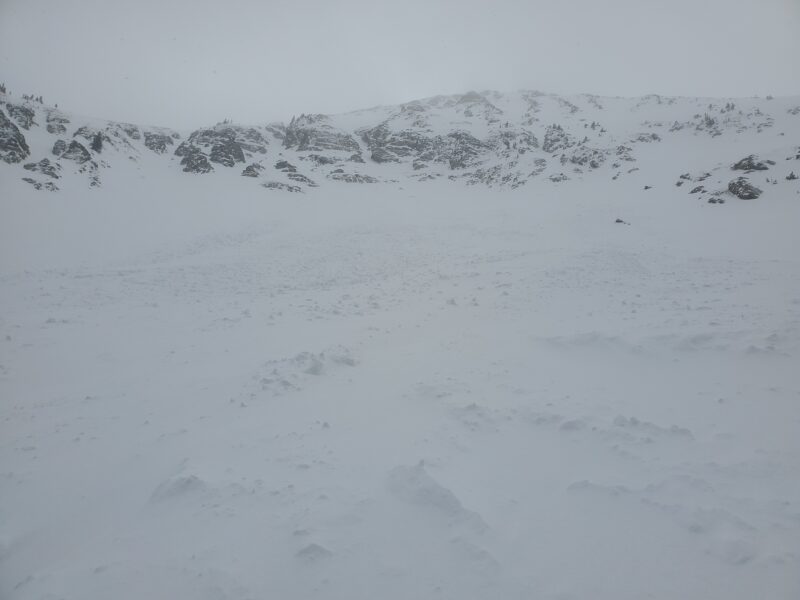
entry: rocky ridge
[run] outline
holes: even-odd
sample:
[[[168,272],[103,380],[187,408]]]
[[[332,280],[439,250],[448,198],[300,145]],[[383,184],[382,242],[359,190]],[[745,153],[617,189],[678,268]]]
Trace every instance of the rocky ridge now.
[[[231,170],[256,181],[266,189],[299,192],[318,186],[320,181],[354,184],[396,183],[406,178],[425,182],[443,178],[471,185],[517,188],[537,179],[555,184],[574,179],[619,181],[636,173],[639,178],[662,176],[656,149],[663,146],[708,147],[702,173],[673,173],[675,188],[709,202],[730,198],[753,199],[767,195],[770,185],[795,185],[794,171],[799,169],[800,150],[800,98],[716,100],[651,96],[640,98],[602,98],[590,95],[566,97],[532,91],[505,94],[489,91],[436,97],[341,115],[299,115],[287,123],[245,126],[226,121],[184,135],[169,129],[106,121],[84,122],[29,95],[21,99],[0,93],[0,166],[38,189],[58,189],[49,180],[62,178],[62,184],[100,186],[103,173],[124,158],[136,164],[155,159],[166,168],[209,177],[219,171]],[[734,141],[744,149],[736,157],[729,154]]]

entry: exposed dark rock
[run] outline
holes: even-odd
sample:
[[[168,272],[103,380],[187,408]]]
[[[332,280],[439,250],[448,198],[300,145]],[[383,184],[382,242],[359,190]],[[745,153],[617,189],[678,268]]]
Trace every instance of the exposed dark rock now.
[[[364,161],[360,153],[353,153],[348,159],[348,161],[358,163],[364,163]]]
[[[52,154],[56,156],[61,156],[65,151],[67,147],[66,142],[62,139],[58,139],[54,144],[52,150]]]
[[[591,148],[584,146],[579,146],[572,154],[569,158],[570,163],[582,166],[588,166],[593,169],[599,168],[602,163],[605,162],[606,154],[604,151]]]
[[[287,191],[292,192],[303,192],[302,187],[298,186],[289,185],[281,182],[271,181],[262,184],[262,186],[268,189],[278,189]]]
[[[102,150],[102,142],[107,142],[111,143],[111,141],[106,132],[106,131],[97,129],[87,126],[82,126],[73,134],[73,138],[78,137],[82,137],[93,146],[97,144],[97,140],[100,140],[99,144]]]
[[[91,145],[91,149],[97,153],[101,153],[103,148],[103,138],[102,133],[98,132],[93,135]]]
[[[317,187],[316,183],[304,175],[295,172],[291,172],[287,174],[288,178],[294,181],[306,184],[310,187]]]
[[[503,156],[508,156],[513,153],[520,154],[524,154],[532,149],[539,148],[539,142],[535,135],[528,131],[523,130],[519,131],[514,129],[503,129],[489,140],[489,145]]]
[[[232,128],[235,133],[236,142],[241,146],[243,150],[250,152],[262,154],[266,154],[268,142],[259,131],[253,128]]]
[[[23,168],[30,171],[39,172],[52,178],[56,179],[60,178],[57,172],[61,170],[61,165],[57,163],[51,163],[48,158],[44,158],[37,163],[28,163],[23,166]]]
[[[561,182],[565,181],[569,179],[569,177],[562,172],[558,174],[554,174],[549,177],[549,180],[553,182]]]
[[[49,123],[45,126],[48,133],[58,135],[66,133],[67,129],[63,124],[59,123]]]
[[[387,121],[378,126],[361,132],[361,135],[371,152],[371,159],[378,163],[399,162],[402,158],[411,157],[422,162],[438,162],[446,164],[452,169],[460,169],[469,166],[483,152],[491,148],[465,131],[455,131],[443,136],[427,137],[413,130],[403,130],[395,133],[389,129]]]
[[[398,162],[398,159],[387,150],[382,148],[378,148],[371,152],[370,158],[375,162],[380,164],[381,163]]]
[[[760,170],[768,170],[768,165],[764,162],[758,160],[754,155],[750,155],[750,156],[743,158],[732,166],[733,170],[753,171]]]
[[[310,154],[306,157],[312,161],[318,166],[334,164],[338,162],[338,160],[334,158],[327,156],[315,154]]]
[[[11,118],[21,127],[27,131],[34,123],[35,112],[26,106],[7,103],[6,108]]]
[[[285,136],[286,126],[281,123],[276,123],[265,126],[265,129],[275,138],[281,141],[283,140]]]
[[[622,224],[629,225],[631,224],[627,222],[620,218],[618,218],[615,220],[615,224]]]
[[[798,179],[798,177],[793,171],[788,175],[787,175],[785,179],[788,180],[794,180]]]
[[[631,156],[632,148],[624,145],[620,145],[616,147],[615,152],[616,156],[621,160],[631,162],[635,162],[635,159]]]
[[[468,166],[488,147],[469,133],[461,131],[455,131],[443,136],[437,136],[433,141],[432,149],[420,156],[420,159],[446,163],[452,169],[462,169]]]
[[[371,176],[359,174],[337,173],[331,173],[330,178],[334,180],[339,181],[350,183],[377,183],[379,180]]]
[[[675,183],[675,184],[677,187],[681,187],[684,183],[684,181],[682,180],[680,180]]]
[[[213,145],[210,154],[210,158],[211,162],[219,163],[227,167],[232,167],[238,162],[244,162],[245,158],[242,148],[237,142],[230,140],[222,142]]]
[[[728,191],[740,199],[750,200],[748,199],[756,199],[761,195],[762,191],[751,184],[748,181],[745,177],[740,177],[728,183]]]
[[[61,158],[71,160],[77,163],[82,164],[90,160],[91,159],[91,155],[87,149],[80,143],[72,139],[65,151],[61,154]]]
[[[555,124],[547,127],[542,148],[545,152],[552,153],[560,150],[564,150],[574,145],[574,142],[569,134],[566,133],[560,125]]]
[[[523,173],[517,170],[512,171],[508,169],[506,165],[496,165],[486,168],[478,168],[474,172],[466,174],[468,185],[484,184],[488,186],[501,185],[516,189],[527,182],[527,176]]]
[[[136,140],[140,140],[142,136],[139,129],[136,125],[126,123],[122,123],[118,125],[122,131],[130,138]]]
[[[186,172],[202,174],[212,172],[213,168],[208,161],[207,157],[200,152],[195,152],[184,155],[181,161],[181,165],[183,165],[183,171]]]
[[[399,162],[400,157],[419,156],[432,149],[433,143],[431,139],[413,130],[405,130],[393,133],[390,129],[387,121],[373,128],[361,131],[361,136],[371,152],[371,159],[378,163]]]
[[[69,119],[65,116],[55,111],[51,111],[47,113],[47,123],[46,128],[49,133],[58,135],[66,133],[67,130],[65,125],[70,123]]]
[[[30,150],[24,136],[16,125],[8,119],[2,111],[0,111],[0,159],[10,164],[20,162],[25,159],[30,155]]]
[[[693,188],[690,192],[690,194],[703,193],[706,191],[703,185],[701,185]]]
[[[652,186],[648,185],[645,185],[644,188],[644,190],[647,190],[652,189]]]
[[[240,162],[245,162],[244,150],[251,152],[266,153],[266,141],[257,130],[250,128],[245,128],[224,124],[222,124],[210,129],[203,129],[193,132],[186,141],[179,145],[174,155],[185,157],[189,155],[206,154],[211,161],[227,167],[231,167]]]
[[[264,168],[263,165],[256,163],[252,163],[245,168],[242,172],[242,176],[253,177],[258,177],[260,173]]]
[[[292,119],[284,132],[283,145],[287,148],[291,148],[301,151],[321,151],[336,150],[352,153],[361,151],[358,142],[349,134],[338,130],[328,124],[328,117],[323,115],[303,115]]]
[[[58,123],[63,125],[65,124],[69,124],[70,122],[69,118],[65,115],[61,113],[56,110],[48,110],[46,118],[47,123]]]
[[[22,180],[32,185],[36,190],[40,190],[44,189],[48,191],[58,191],[59,188],[52,182],[40,182],[32,178],[24,177]]]
[[[640,142],[644,143],[657,142],[661,141],[661,137],[655,133],[640,133],[631,140],[633,142]]]
[[[547,162],[545,158],[539,158],[534,160],[534,168],[529,175],[530,177],[534,177],[544,172],[545,168],[546,170]]]
[[[168,145],[173,145],[173,141],[172,136],[161,133],[146,131],[144,133],[144,140],[145,146],[154,152],[161,154],[166,153]]]
[[[197,147],[187,141],[183,141],[175,150],[174,155],[180,157],[184,157],[193,154],[202,154],[202,151]]]
[[[297,171],[296,167],[285,160],[282,160],[275,163],[274,167],[278,170],[289,173],[293,173]]]

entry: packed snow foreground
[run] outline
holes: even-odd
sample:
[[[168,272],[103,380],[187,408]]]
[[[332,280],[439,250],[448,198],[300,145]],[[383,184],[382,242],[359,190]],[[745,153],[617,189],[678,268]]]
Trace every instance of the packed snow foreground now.
[[[800,596],[800,248],[800,184],[787,175],[799,171],[800,116],[777,99],[771,125],[710,134],[693,126],[636,146],[634,171],[561,161],[553,147],[542,172],[516,184],[465,175],[486,166],[438,163],[415,170],[411,154],[388,164],[372,159],[364,137],[354,136],[365,161],[352,169],[300,157],[320,153],[272,140],[255,181],[301,172],[316,184],[261,185],[224,166],[203,174],[178,169],[183,157],[108,141],[82,164],[60,157],[56,178],[22,165],[39,162],[52,143],[41,106],[23,134],[29,156],[0,166],[0,597],[10,600],[273,599],[473,599],[634,600],[794,598]],[[726,187],[741,176],[763,191],[758,199],[742,200]],[[626,99],[637,123],[648,119],[648,107]],[[501,176],[519,168],[480,153],[467,160],[496,160]],[[334,169],[379,181],[336,179]],[[601,109],[577,97],[569,103],[585,111]],[[293,172],[273,166],[283,160],[299,168]]]

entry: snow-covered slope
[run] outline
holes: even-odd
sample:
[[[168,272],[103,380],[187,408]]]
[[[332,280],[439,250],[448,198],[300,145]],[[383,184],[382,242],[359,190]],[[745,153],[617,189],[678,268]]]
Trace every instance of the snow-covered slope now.
[[[788,111],[797,100],[616,99],[493,93],[442,98],[330,117],[298,117],[291,124],[178,132],[94,121],[43,107],[3,98],[0,149],[0,195],[0,596],[7,600],[408,598],[594,600],[744,600],[800,597],[800,269],[797,227],[800,220],[797,149],[799,116]],[[740,175],[764,191],[756,201],[740,200],[724,189]]]

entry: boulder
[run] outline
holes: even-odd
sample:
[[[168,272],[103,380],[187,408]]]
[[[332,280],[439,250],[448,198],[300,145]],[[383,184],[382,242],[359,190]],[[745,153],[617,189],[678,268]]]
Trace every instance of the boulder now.
[[[757,199],[763,191],[749,183],[749,182],[745,177],[740,177],[728,183],[728,191],[735,196],[743,200]]]

